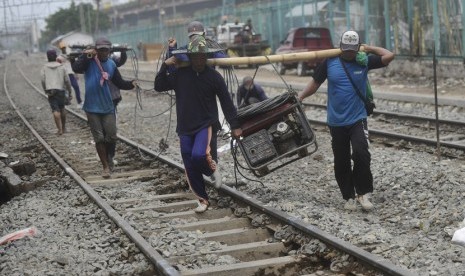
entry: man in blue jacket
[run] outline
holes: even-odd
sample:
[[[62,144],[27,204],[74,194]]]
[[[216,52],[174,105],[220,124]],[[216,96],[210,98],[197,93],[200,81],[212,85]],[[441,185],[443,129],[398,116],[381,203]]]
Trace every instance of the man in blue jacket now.
[[[206,65],[207,55],[219,50],[208,48],[205,38],[201,35],[195,35],[189,43],[187,49],[178,52],[186,54],[190,61],[190,67],[181,67],[172,72],[167,69],[176,65],[178,61],[175,55],[165,60],[156,76],[154,86],[156,91],[161,92],[174,89],[176,98],[177,125],[176,130],[180,139],[181,153],[189,185],[191,189],[199,199],[198,206],[194,211],[200,213],[206,211],[209,205],[209,198],[205,188],[203,175],[211,176],[217,188],[221,187],[221,178],[217,165],[217,132],[221,127],[218,115],[217,96],[220,102],[221,107],[230,126],[234,137],[239,137],[242,132],[237,117],[236,109],[229,95],[226,84],[221,74],[214,69]]]
[[[100,38],[96,40],[95,49],[88,49],[84,51],[72,65],[74,72],[84,74],[85,80],[85,97],[83,109],[86,113],[91,132],[95,142],[98,155],[103,167],[102,177],[106,178],[110,178],[112,159],[114,155],[114,151],[117,135],[115,108],[111,95],[108,82],[110,80],[117,87],[124,90],[130,90],[136,88],[136,82],[123,80],[114,61],[109,58],[111,42],[105,38]]]

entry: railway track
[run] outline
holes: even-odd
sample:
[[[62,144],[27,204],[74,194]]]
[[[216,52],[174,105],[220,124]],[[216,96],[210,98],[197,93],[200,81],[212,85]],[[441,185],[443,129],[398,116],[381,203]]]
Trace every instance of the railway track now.
[[[122,142],[117,146],[118,165],[111,179],[100,178],[100,165],[82,114],[74,113],[74,117],[68,116],[68,133],[58,139],[54,134],[54,127],[51,123],[36,121],[21,116],[30,129],[59,163],[81,186],[86,192],[131,239],[155,266],[160,274],[173,275],[304,275],[318,272],[320,276],[351,272],[366,275],[375,275],[381,273],[389,275],[412,275],[412,273],[396,266],[388,261],[323,232],[314,227],[267,206],[227,186],[223,186],[220,191],[210,191],[214,208],[203,214],[196,214],[191,210],[197,203],[189,191],[183,175],[182,165],[126,138],[119,137]],[[10,65],[4,76],[4,89],[8,91],[8,79],[16,79],[16,83],[23,83],[22,91],[31,91],[30,85],[38,91],[37,87],[23,74],[18,65]],[[18,82],[17,69],[28,82]]]
[[[440,108],[442,113],[450,113],[452,108],[459,119],[454,120],[444,119],[440,119],[436,122],[435,117],[399,111],[390,111],[386,108],[390,106],[407,105],[410,109],[422,111],[424,109],[433,111],[431,112],[425,112],[430,114],[434,112],[434,103],[426,98],[421,100],[417,98],[404,96],[397,100],[389,95],[380,99],[376,99],[380,108],[375,109],[374,113],[369,119],[369,126],[371,139],[392,146],[398,146],[410,148],[414,145],[425,145],[430,148],[424,148],[429,152],[435,152],[439,143],[445,156],[453,158],[465,158],[465,119],[461,112],[463,103],[456,101],[443,100]],[[326,94],[323,92],[306,99],[303,103],[307,117],[313,126],[326,126]],[[284,91],[285,85],[274,82],[260,81],[260,84],[264,87],[270,96],[275,96]],[[293,83],[291,86],[299,92],[305,85]],[[153,80],[145,79],[141,81],[147,86],[153,85]],[[453,106],[458,103],[458,107]]]
[[[399,145],[399,140],[403,143],[425,144],[434,148],[438,145],[437,133],[439,134],[439,144],[447,151],[449,157],[463,158],[465,149],[465,121],[439,119],[436,123],[435,118],[398,112],[382,111],[375,110],[373,115],[369,119],[369,124],[370,136],[383,139],[384,143],[395,145]],[[316,117],[320,119],[310,119],[311,124],[326,126],[325,113],[326,106],[321,104],[311,103],[307,102],[303,104],[306,108],[307,113],[307,117],[314,118]],[[439,133],[437,131],[437,125],[439,128]]]

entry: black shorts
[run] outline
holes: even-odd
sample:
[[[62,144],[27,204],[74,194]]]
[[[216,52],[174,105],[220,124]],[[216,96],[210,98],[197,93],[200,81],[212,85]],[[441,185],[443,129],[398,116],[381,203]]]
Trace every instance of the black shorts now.
[[[65,90],[60,90],[55,89],[47,91],[48,99],[52,112],[59,112],[64,109],[66,100],[66,94]]]

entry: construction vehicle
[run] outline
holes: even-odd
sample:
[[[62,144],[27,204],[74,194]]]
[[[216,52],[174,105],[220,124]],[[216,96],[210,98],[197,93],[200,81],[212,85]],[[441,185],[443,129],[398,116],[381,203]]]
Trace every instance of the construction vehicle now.
[[[303,27],[291,28],[288,32],[286,38],[281,43],[280,47],[277,48],[275,54],[285,54],[332,49],[333,47],[329,29],[325,28]],[[306,76],[309,70],[315,69],[321,60],[301,60],[303,61],[281,62],[277,63],[277,69],[280,75],[284,75],[287,70],[295,68],[298,76]]]
[[[226,49],[227,53],[229,57],[239,57],[260,56],[272,54],[271,48],[267,40],[262,40],[261,34],[255,34],[248,24],[236,22],[237,23],[226,23],[222,24],[217,27],[217,41],[222,48]]]

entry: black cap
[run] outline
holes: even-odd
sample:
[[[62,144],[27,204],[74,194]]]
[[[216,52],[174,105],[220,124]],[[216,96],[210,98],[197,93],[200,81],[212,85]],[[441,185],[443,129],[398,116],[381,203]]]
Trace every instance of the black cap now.
[[[111,42],[106,38],[98,38],[95,43],[96,50],[97,49],[104,49],[102,48],[110,49],[111,47]]]
[[[48,51],[46,52],[48,61],[55,61],[57,57],[57,54],[55,50],[51,49],[50,50],[46,50]]]

